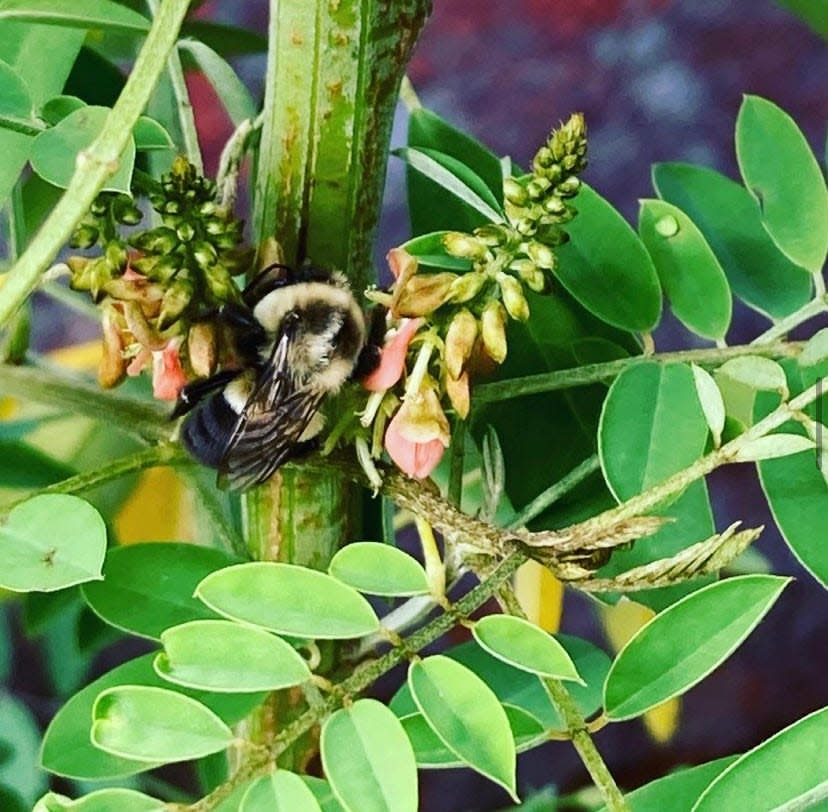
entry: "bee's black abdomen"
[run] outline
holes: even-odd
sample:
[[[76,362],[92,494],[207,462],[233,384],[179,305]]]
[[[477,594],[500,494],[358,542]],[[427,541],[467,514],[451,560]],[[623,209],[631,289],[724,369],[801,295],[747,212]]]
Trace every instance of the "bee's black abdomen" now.
[[[216,468],[221,467],[227,448],[227,442],[232,435],[239,418],[238,413],[234,411],[221,392],[217,393],[200,402],[186,418],[182,424],[180,438],[183,445],[192,456],[205,465]]]

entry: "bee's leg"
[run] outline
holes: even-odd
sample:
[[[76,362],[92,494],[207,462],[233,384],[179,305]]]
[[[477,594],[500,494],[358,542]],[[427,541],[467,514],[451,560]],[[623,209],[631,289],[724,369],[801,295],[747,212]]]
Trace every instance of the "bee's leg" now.
[[[175,419],[187,413],[200,401],[205,397],[221,389],[240,374],[240,370],[223,370],[206,379],[200,379],[187,384],[181,389],[170,419]]]

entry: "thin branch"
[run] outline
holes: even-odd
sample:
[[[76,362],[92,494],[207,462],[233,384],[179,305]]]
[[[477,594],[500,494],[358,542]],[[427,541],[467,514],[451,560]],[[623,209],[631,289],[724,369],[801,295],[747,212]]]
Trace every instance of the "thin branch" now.
[[[507,380],[481,384],[473,390],[473,405],[528,395],[577,387],[611,380],[630,366],[648,361],[697,363],[702,366],[715,367],[729,359],[746,355],[759,355],[764,357],[783,358],[798,356],[804,346],[804,342],[773,341],[759,345],[743,345],[719,348],[696,349],[663,353],[647,356],[637,356]]]
[[[760,345],[765,345],[782,338],[799,325],[828,310],[828,306],[824,292],[794,312],[779,321],[752,341],[750,346],[756,349]]]
[[[76,170],[65,192],[19,260],[10,271],[0,292],[0,325],[4,325],[34,289],[42,272],[47,268],[71,234],[76,225],[88,210],[107,179],[118,170],[120,156],[131,137],[133,127],[146,106],[176,40],[191,0],[164,0],[153,22],[131,72],[119,97],[109,114],[98,136],[89,148],[78,155]]]

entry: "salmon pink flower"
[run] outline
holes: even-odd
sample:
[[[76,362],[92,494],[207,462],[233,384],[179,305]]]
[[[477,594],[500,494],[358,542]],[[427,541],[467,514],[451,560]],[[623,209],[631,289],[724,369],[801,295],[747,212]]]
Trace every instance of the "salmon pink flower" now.
[[[435,389],[429,385],[416,393],[407,395],[400,408],[389,423],[385,436],[385,448],[397,467],[409,476],[418,479],[426,478],[439,463],[450,440],[449,425]]]
[[[379,364],[375,370],[362,381],[363,387],[369,391],[378,392],[385,391],[395,384],[401,378],[408,349],[411,341],[419,328],[424,323],[422,318],[404,320],[395,334],[385,345],[382,350]]]
[[[153,394],[155,398],[162,400],[175,400],[183,386],[187,383],[187,378],[181,365],[179,354],[180,338],[177,337],[169,340],[163,349],[152,352],[153,366]]]

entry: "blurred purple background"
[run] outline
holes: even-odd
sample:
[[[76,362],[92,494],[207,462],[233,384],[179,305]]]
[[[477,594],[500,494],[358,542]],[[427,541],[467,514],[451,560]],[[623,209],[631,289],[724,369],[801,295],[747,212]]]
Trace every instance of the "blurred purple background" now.
[[[824,153],[828,104],[828,52],[823,41],[795,17],[769,0],[439,0],[417,47],[409,73],[423,104],[479,138],[494,150],[526,165],[553,126],[577,109],[585,113],[590,133],[590,165],[585,178],[635,223],[639,198],[655,196],[650,183],[650,165],[659,161],[686,161],[705,164],[738,179],[733,142],[734,123],[744,92],[768,97],[788,111],[802,127],[820,159]],[[759,629],[723,667],[684,698],[680,730],[668,745],[653,744],[638,721],[609,727],[596,736],[612,770],[625,789],[639,786],[681,764],[693,764],[745,750],[828,701],[828,633],[824,593],[787,552],[767,512],[752,466],[712,476],[718,528],[744,517],[768,527],[759,546],[778,571],[798,577]],[[504,792],[469,770],[422,772],[422,809],[428,812],[486,812],[510,805]],[[524,798],[531,789],[553,783],[564,794],[587,784],[586,775],[570,745],[552,742],[519,758],[519,787]],[[403,166],[392,157],[375,255],[379,268],[388,249],[408,238]],[[604,644],[587,600],[571,594],[566,602],[564,629]],[[265,30],[265,3],[213,2],[207,9],[224,19]],[[656,336],[659,348],[701,343],[668,318]],[[751,337],[764,329],[764,319],[740,307],[732,338]],[[263,59],[248,58],[239,66],[252,86],[260,88]],[[405,142],[405,113],[399,110],[393,137],[395,146]],[[205,142],[215,149],[223,138],[205,121]]]

